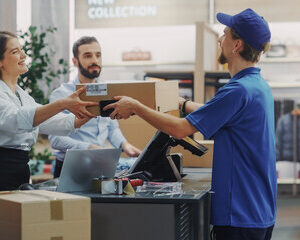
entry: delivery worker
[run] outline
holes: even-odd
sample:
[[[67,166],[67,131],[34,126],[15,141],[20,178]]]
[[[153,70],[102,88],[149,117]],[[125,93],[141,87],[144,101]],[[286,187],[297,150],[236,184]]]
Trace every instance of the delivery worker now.
[[[126,119],[133,113],[139,116],[158,129],[179,139],[199,131],[208,139],[213,137],[215,143],[212,176],[212,198],[211,223],[213,227],[212,233],[213,239],[221,240],[264,240],[271,239],[272,232],[275,221],[276,209],[276,194],[277,190],[275,160],[275,146],[274,113],[273,99],[270,88],[261,76],[260,69],[254,66],[259,60],[261,53],[268,50],[271,34],[267,23],[264,19],[251,9],[247,9],[233,16],[222,13],[217,14],[218,21],[226,26],[223,34],[219,39],[221,50],[219,60],[221,64],[227,63],[231,77],[230,81],[216,93],[215,97],[201,107],[196,103],[189,101],[180,101],[180,107],[189,114],[186,118],[178,118],[152,110],[134,99],[122,96],[114,97],[120,101],[109,105],[104,109],[115,108],[111,115],[111,119]]]

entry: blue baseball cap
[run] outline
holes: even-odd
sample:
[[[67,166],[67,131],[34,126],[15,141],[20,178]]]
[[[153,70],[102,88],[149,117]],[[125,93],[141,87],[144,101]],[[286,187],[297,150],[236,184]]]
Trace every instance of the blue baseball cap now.
[[[254,48],[254,49],[262,51],[263,49],[263,44],[270,41],[271,35],[270,28],[269,30],[268,24],[263,17],[259,16],[256,12],[249,8],[233,16],[226,14],[222,13],[218,13],[216,17],[219,22],[229,27],[234,29],[244,41]]]

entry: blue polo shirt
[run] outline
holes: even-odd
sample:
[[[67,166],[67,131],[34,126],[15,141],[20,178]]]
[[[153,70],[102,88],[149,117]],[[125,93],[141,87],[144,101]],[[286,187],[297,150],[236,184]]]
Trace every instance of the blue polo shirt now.
[[[223,87],[218,91],[213,99],[197,110],[189,114],[186,118],[189,122],[207,138],[213,137],[214,141],[214,153],[212,175],[212,199],[211,224],[216,225],[225,225],[238,227],[257,228],[265,228],[274,225],[276,212],[276,203],[277,185],[275,153],[274,108],[272,94],[268,85],[260,75],[260,69],[252,67],[243,70],[238,73]]]

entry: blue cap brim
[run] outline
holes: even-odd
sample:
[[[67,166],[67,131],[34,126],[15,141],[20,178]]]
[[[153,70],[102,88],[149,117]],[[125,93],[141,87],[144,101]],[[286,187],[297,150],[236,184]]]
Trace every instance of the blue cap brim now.
[[[216,16],[218,21],[223,24],[229,27],[232,27],[232,16],[227,14],[222,13],[218,13]]]

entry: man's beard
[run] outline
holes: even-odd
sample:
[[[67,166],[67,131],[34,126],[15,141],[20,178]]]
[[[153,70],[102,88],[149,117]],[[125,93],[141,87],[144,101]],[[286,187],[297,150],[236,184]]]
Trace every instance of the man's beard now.
[[[224,64],[228,62],[227,59],[221,51],[220,57],[219,55],[218,61],[220,64]]]
[[[99,65],[95,64],[92,65],[88,67],[88,68],[96,66],[99,67],[99,70],[95,70],[91,72],[89,72],[87,68],[86,70],[81,64],[79,60],[78,59],[79,70],[82,75],[87,78],[92,79],[99,77],[99,76],[101,72],[101,67]]]

